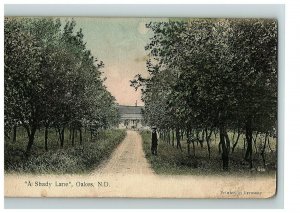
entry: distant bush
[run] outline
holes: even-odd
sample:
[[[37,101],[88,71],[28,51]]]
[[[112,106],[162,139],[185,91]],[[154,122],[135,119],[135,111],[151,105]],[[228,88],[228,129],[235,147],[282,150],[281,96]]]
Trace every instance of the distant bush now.
[[[59,174],[74,173],[85,173],[92,170],[102,162],[107,159],[116,147],[126,136],[126,132],[122,130],[107,130],[102,132],[97,141],[88,143],[74,147],[68,147],[64,149],[49,150],[48,152],[44,152],[40,154],[37,151],[32,153],[29,157],[26,157],[21,147],[18,147],[18,144],[7,143],[5,147],[5,172],[20,172],[40,174],[51,173]]]

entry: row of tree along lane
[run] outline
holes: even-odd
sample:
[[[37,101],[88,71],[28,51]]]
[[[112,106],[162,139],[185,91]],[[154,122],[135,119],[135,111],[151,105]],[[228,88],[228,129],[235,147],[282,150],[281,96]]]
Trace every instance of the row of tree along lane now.
[[[153,33],[149,43],[145,48],[149,53],[147,64],[149,75],[148,79],[138,74],[130,83],[136,88],[141,87],[145,104],[144,116],[149,125],[157,126],[161,136],[168,141],[172,140],[172,144],[178,148],[182,147],[181,141],[186,134],[188,156],[195,156],[195,143],[206,144],[208,152],[208,159],[211,155],[211,139],[213,135],[219,139],[219,149],[224,170],[228,170],[229,166],[230,153],[235,150],[239,140],[244,136],[246,146],[243,158],[249,163],[250,168],[253,168],[253,145],[257,150],[256,141],[257,136],[265,138],[260,150],[265,165],[265,153],[266,145],[269,136],[276,137],[277,113],[277,24],[276,20],[258,19],[188,19],[184,20],[171,20],[167,22],[151,22],[146,25]],[[192,144],[193,154],[191,149]]]
[[[74,147],[77,136],[80,145],[89,138],[91,142],[97,138],[98,130],[111,128],[118,123],[119,117],[114,97],[107,90],[103,83],[105,79],[102,75],[103,62],[93,57],[90,51],[86,49],[82,29],[76,30],[75,20],[63,22],[59,19],[45,18],[5,18],[5,124],[5,134],[7,142],[16,142],[17,137],[22,136],[23,130],[27,133],[28,141],[25,150],[26,155],[29,156],[37,138],[42,137],[39,132],[44,130],[44,149],[48,152],[50,135],[54,131],[57,138],[57,146],[62,148],[66,145],[65,132],[69,129],[69,140]]]

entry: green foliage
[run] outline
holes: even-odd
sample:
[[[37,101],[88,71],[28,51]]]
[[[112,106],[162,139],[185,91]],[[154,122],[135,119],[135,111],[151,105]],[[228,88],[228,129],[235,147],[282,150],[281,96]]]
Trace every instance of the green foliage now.
[[[144,118],[150,126],[157,126],[159,130],[182,129],[186,131],[188,136],[188,144],[190,144],[190,135],[193,130],[197,131],[206,130],[206,139],[209,144],[209,131],[219,129],[224,165],[227,170],[231,142],[227,132],[237,130],[246,135],[250,156],[250,169],[252,165],[251,161],[253,140],[252,134],[256,132],[276,135],[277,116],[277,20],[261,19],[186,19],[181,21],[157,22],[152,22],[146,25],[154,34],[145,48],[149,54],[149,59],[146,63],[150,78],[144,78],[139,74],[131,81],[131,85],[136,88],[141,87],[143,92],[142,97],[145,103]]]
[[[61,136],[66,127],[77,129],[84,127],[89,128],[96,133],[98,129],[106,129],[115,126],[119,120],[119,116],[114,98],[106,89],[103,83],[104,81],[101,70],[104,66],[103,62],[96,59],[92,56],[90,51],[86,49],[82,30],[75,31],[76,21],[68,21],[62,26],[60,19],[46,18],[18,18],[10,17],[5,19],[5,33],[4,31],[5,43],[4,59],[5,65],[5,126],[6,136],[8,136],[13,126],[22,126],[26,129],[28,136],[27,155],[31,150],[37,129],[43,127],[47,128],[52,127],[60,130]],[[63,137],[61,137],[61,146],[63,146]]]
[[[88,141],[88,135],[85,136],[83,145],[79,145],[74,147],[69,144],[69,146],[63,149],[56,146],[54,142],[56,138],[54,132],[49,136],[52,141],[51,150],[47,152],[44,152],[43,147],[43,140],[37,140],[37,145],[33,148],[31,156],[28,157],[24,156],[24,148],[25,138],[20,135],[18,139],[18,143],[5,143],[5,172],[12,172],[29,173],[40,174],[50,174],[48,173],[59,174],[86,173],[91,171],[106,159],[107,159],[119,143],[125,138],[126,134],[125,130],[102,130],[94,142]],[[37,136],[42,138],[42,134]]]
[[[260,131],[267,127],[270,132],[275,125],[277,106],[277,24],[275,20],[259,19],[191,19],[191,20],[150,23],[146,26],[153,31],[154,35],[145,49],[149,51],[150,59],[147,63],[150,79],[144,79],[139,75],[131,82],[134,87],[142,86],[143,96],[145,103],[145,116],[149,124],[163,128],[179,123],[185,128],[190,125],[196,128],[206,126],[217,126],[221,118],[228,128],[235,127],[236,123],[244,121],[251,117],[256,127]],[[265,125],[260,125],[265,120],[271,120]]]
[[[240,155],[244,152],[242,146],[238,146],[235,151],[230,160],[231,167],[230,168],[230,172],[224,172],[220,167],[220,156],[218,153],[218,145],[216,142],[220,139],[215,137],[212,146],[212,155],[210,159],[208,158],[205,144],[203,148],[197,147],[196,156],[188,156],[186,152],[187,146],[185,142],[182,148],[183,152],[171,146],[161,139],[159,139],[158,150],[158,155],[154,157],[151,153],[151,132],[147,131],[142,131],[141,133],[145,155],[152,168],[157,174],[172,175],[195,175],[208,176],[212,175],[216,176],[231,175],[243,175],[248,176],[259,175],[273,175],[276,170],[276,153],[268,151],[267,158],[268,164],[265,172],[260,172],[258,168],[264,168],[261,157],[258,152],[254,158],[256,170],[249,170],[247,164],[240,159]],[[272,149],[274,149],[275,141],[272,141]]]

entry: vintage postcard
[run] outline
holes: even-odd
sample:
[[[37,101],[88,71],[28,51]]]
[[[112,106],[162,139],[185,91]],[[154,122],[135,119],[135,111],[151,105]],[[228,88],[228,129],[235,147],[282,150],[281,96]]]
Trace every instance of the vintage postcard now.
[[[161,198],[270,198],[276,195],[277,151],[278,26],[276,19],[196,18],[115,18],[93,17],[5,17],[4,29],[5,125],[5,183],[5,197],[114,197]]]

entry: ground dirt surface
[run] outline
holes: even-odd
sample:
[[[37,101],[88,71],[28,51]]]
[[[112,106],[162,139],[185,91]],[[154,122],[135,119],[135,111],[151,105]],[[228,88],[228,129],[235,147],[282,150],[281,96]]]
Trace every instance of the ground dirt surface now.
[[[119,145],[112,155],[108,162],[102,167],[101,166],[92,173],[95,174],[120,174],[124,176],[128,174],[141,174],[139,175],[146,174],[144,175],[155,174],[151,168],[145,157],[142,146],[142,141],[141,137],[138,132],[134,131],[127,131],[127,135],[123,142]]]
[[[119,145],[108,160],[97,168],[92,173],[79,175],[43,175],[21,174],[5,174],[5,196],[12,197],[129,197],[152,198],[268,198],[273,196],[276,192],[276,176],[272,175],[256,177],[246,177],[225,175],[219,176],[213,176],[171,175],[157,175],[151,168],[145,157],[142,146],[142,141],[141,137],[137,131],[128,130],[127,135],[123,142]]]

